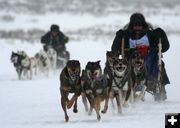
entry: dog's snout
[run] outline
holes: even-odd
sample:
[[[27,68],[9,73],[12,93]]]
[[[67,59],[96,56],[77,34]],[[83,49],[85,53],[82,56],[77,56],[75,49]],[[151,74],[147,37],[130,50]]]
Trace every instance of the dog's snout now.
[[[122,63],[119,63],[119,66],[122,67]]]

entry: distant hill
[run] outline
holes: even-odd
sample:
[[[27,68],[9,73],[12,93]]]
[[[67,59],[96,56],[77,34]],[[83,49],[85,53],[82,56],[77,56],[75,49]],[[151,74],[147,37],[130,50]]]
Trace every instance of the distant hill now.
[[[180,6],[180,0],[91,0],[42,0],[16,0],[14,1],[0,0],[0,10],[4,10],[9,11],[21,13],[36,13],[57,12],[61,13],[62,12],[84,13],[91,13],[97,15],[101,14],[102,15],[106,15],[109,13],[116,13],[124,11],[127,12],[139,9],[139,12],[142,8],[157,10],[157,12],[159,8],[173,8],[176,6]]]

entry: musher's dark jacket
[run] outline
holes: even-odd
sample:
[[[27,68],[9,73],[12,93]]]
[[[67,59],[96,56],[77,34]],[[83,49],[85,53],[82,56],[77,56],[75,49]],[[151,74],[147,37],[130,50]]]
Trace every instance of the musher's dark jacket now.
[[[49,31],[49,32],[45,34],[45,35],[41,37],[41,43],[45,44],[46,45],[50,45],[56,50],[65,50],[65,43],[69,42],[68,41],[68,37],[63,34],[63,33],[59,31],[57,36],[55,37],[52,36],[51,31]]]
[[[158,48],[159,38],[161,38],[162,46],[162,53],[167,51],[169,48],[170,47],[168,39],[165,32],[160,28],[156,28],[158,29],[150,30],[146,30],[141,34],[140,38],[146,34],[147,34],[147,35],[149,42],[150,46],[149,46],[151,50],[155,50],[158,51]],[[122,38],[123,36],[124,38],[124,47],[125,49],[129,49],[129,39],[132,38],[130,39],[135,39],[135,37],[132,31],[133,30],[128,29],[124,30],[120,29],[120,30],[116,32],[116,35],[111,48],[113,52],[114,50],[118,56],[121,52]],[[128,52],[130,51],[125,51],[125,54],[128,58],[131,53]]]

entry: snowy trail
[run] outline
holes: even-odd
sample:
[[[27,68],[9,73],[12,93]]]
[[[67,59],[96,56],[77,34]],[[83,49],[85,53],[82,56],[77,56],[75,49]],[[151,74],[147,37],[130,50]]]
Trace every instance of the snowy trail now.
[[[109,109],[106,115],[101,114],[102,118],[100,122],[97,121],[95,112],[90,116],[87,115],[84,110],[84,107],[81,101],[81,97],[79,98],[78,103],[78,108],[79,112],[76,114],[73,113],[72,110],[68,110],[70,120],[69,124],[64,122],[64,114],[62,110],[60,105],[59,82],[57,77],[53,76],[48,79],[39,79],[31,81],[26,80],[22,81],[1,81],[0,99],[1,103],[0,104],[1,108],[0,113],[1,120],[0,121],[0,125],[4,128],[14,127],[21,128],[33,128],[31,127],[40,128],[52,127],[54,128],[59,127],[82,128],[87,127],[91,124],[91,127],[102,127],[102,126],[106,128],[116,126],[129,128],[133,126],[140,128],[146,127],[163,128],[164,124],[165,113],[178,112],[180,107],[180,101],[173,101],[169,100],[160,103],[154,102],[151,95],[147,95],[145,102],[136,103],[135,105],[132,105],[128,108],[124,109],[123,115],[118,115],[116,111],[112,109],[111,104],[109,104]]]

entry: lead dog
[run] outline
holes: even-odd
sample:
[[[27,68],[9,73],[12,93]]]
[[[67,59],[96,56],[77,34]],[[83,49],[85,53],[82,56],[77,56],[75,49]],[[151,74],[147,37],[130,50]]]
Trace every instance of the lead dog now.
[[[125,106],[125,107],[128,106],[128,102],[131,91],[130,84],[130,74],[131,70],[129,65],[127,61],[124,59],[115,59],[113,65],[113,73],[114,71],[113,75],[112,86],[112,91],[111,89],[112,95],[116,98],[118,109],[118,113],[122,114],[122,107]]]
[[[60,75],[60,85],[61,101],[61,105],[65,115],[65,121],[68,122],[69,120],[69,116],[67,115],[67,111],[66,107],[69,108],[74,104],[73,112],[76,113],[78,112],[77,107],[77,99],[79,96],[81,92],[80,79],[80,71],[81,73],[80,62],[77,60],[69,60],[66,65],[62,71]],[[69,93],[73,93],[73,95],[71,99],[68,98]]]
[[[84,71],[83,72],[83,76],[81,82],[82,87],[82,91],[84,92],[86,97],[88,100],[90,105],[90,109],[89,114],[91,114],[93,109],[94,108],[96,112],[97,118],[97,120],[100,120],[101,118],[99,111],[100,111],[100,103],[105,100],[104,110],[103,108],[102,113],[106,113],[108,108],[109,92],[109,87],[107,85],[107,81],[103,75],[102,76],[102,71],[100,65],[100,61],[95,61],[97,62],[88,62]],[[83,101],[86,107],[86,102]]]

